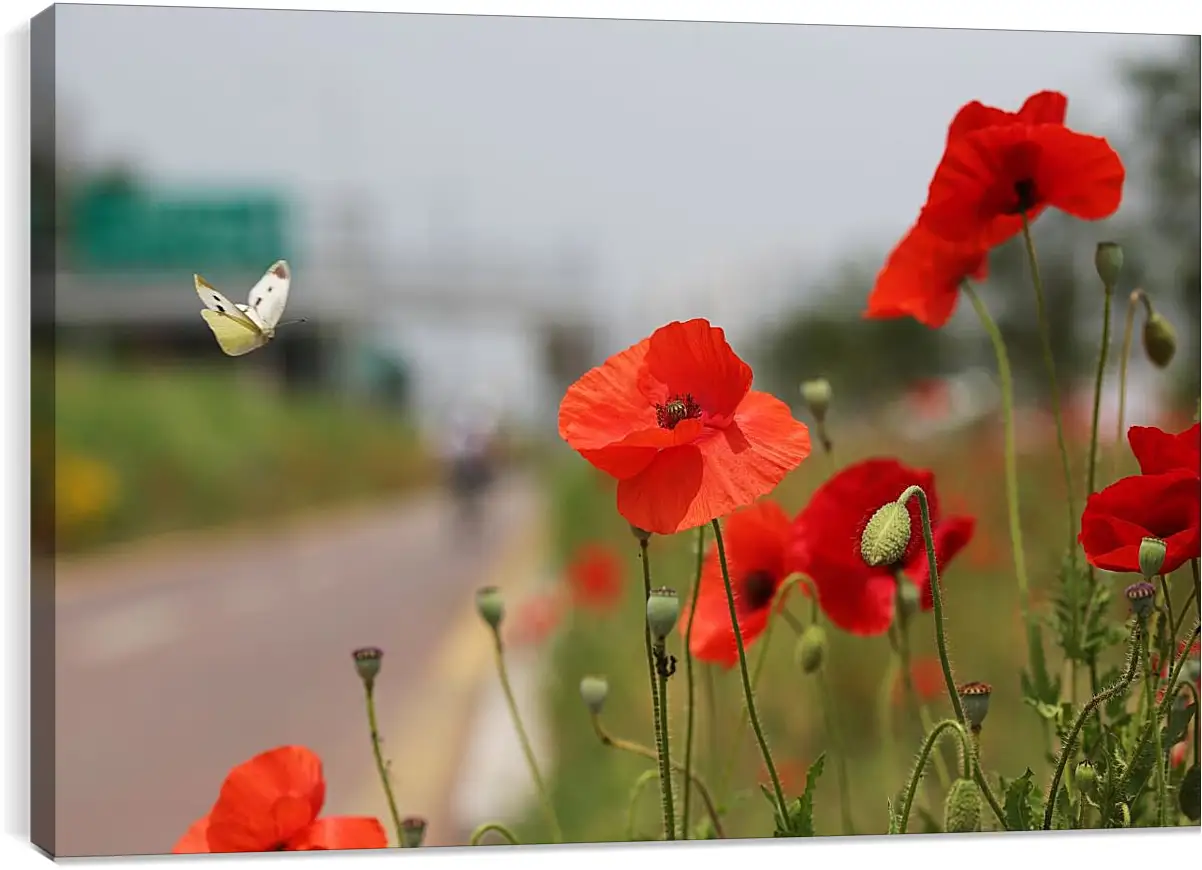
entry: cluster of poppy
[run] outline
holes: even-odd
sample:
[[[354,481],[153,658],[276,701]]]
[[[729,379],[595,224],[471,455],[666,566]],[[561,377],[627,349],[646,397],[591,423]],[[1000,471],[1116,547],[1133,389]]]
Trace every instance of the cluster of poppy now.
[[[889,255],[870,294],[864,317],[882,319],[909,316],[933,329],[945,325],[954,312],[961,285],[968,279],[979,281],[987,276],[989,250],[1019,233],[1050,206],[1082,219],[1097,220],[1111,216],[1120,206],[1125,172],[1121,159],[1105,139],[1073,131],[1065,125],[1067,98],[1058,92],[1046,91],[1032,95],[1016,113],[974,102],[962,107],[949,125],[944,153],[931,181],[927,199],[916,222]]]
[[[1125,477],[1089,497],[1082,517],[1079,540],[1091,565],[1099,569],[1122,573],[1140,573],[1139,551],[1142,540],[1148,537],[1164,540],[1166,551],[1160,572],[1166,576],[1200,555],[1200,469],[1202,458],[1199,423],[1179,433],[1171,434],[1154,427],[1130,427],[1127,440],[1140,468],[1140,474]]]

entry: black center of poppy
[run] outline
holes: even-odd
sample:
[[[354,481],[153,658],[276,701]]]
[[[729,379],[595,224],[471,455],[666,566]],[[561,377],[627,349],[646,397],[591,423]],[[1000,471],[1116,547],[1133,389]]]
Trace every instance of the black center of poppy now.
[[[685,419],[699,418],[701,414],[701,409],[691,394],[672,396],[666,404],[655,404],[658,427],[671,430],[680,422]]]
[[[1038,198],[1035,183],[1032,178],[1020,178],[1014,184],[1014,191],[1015,199],[1011,214],[1017,215],[1028,212],[1038,204]]]
[[[746,575],[743,581],[742,596],[748,610],[758,610],[768,606],[771,602],[776,592],[776,583],[772,574],[766,571],[760,570]]]

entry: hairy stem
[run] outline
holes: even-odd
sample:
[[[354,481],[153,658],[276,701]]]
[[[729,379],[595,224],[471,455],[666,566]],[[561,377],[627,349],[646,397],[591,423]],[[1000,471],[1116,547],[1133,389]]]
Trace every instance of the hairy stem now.
[[[563,836],[553,804],[540,771],[514,697],[505,662],[503,646],[499,634],[494,632],[494,645],[495,659],[499,678],[510,714],[530,773],[540,797],[546,817],[557,843],[563,841]]]
[[[497,834],[511,845],[521,845],[514,833],[504,824],[497,822],[489,822],[481,825],[474,830],[469,841],[469,846],[479,846],[484,836],[491,832]]]
[[[658,675],[658,702],[659,706],[657,747],[658,751],[661,782],[661,791],[665,839],[670,841],[676,839],[672,773],[670,754],[667,701],[668,690],[666,665],[662,665]],[[662,661],[666,656],[664,649],[664,643],[661,639],[657,645],[657,657]]]
[[[653,749],[634,742],[612,736],[604,728],[598,716],[592,716],[594,730],[599,740],[605,745],[615,749],[632,753],[654,761],[658,761],[658,755]],[[673,761],[672,766],[675,770],[685,775],[696,788],[701,797],[718,837],[725,838],[720,816],[711,793],[700,776],[687,770],[686,765]]]
[[[694,661],[691,651],[691,643],[705,552],[704,547],[706,526],[698,526],[696,547],[697,551],[694,581],[686,633],[684,654],[686,667],[687,689],[687,703],[684,765],[685,771],[685,780],[683,785],[682,812],[682,839],[689,839],[691,820],[692,765],[694,736],[695,702]]]
[[[941,588],[927,496],[921,486],[912,485],[896,500],[903,508],[913,496],[918,499],[932,595],[937,646],[946,686],[957,721],[967,729],[968,724],[952,673],[947,646]],[[1004,812],[976,761],[976,751],[974,746],[971,750],[971,756],[974,778],[1003,829],[1008,830]]]
[[[1102,336],[1097,366],[1093,401],[1086,495],[1090,495],[1095,491],[1100,411],[1105,369],[1110,341],[1110,329],[1113,288],[1107,285],[1104,289],[1104,298]]]
[[[850,780],[848,775],[847,758],[834,703],[834,694],[831,690],[823,668],[816,675],[820,690],[825,722],[830,740],[835,750],[836,771],[840,795],[840,811],[843,835],[855,835],[856,831],[851,806]]]
[[[921,748],[914,767],[909,778],[904,795],[899,826],[899,833],[903,834],[907,833],[909,818],[918,787],[929,758],[941,736],[948,730],[954,730],[961,743],[964,778],[972,777],[972,763],[973,753],[964,727],[958,720],[948,719],[940,722],[929,732]]]
[[[745,650],[737,613],[720,524],[715,518],[712,523],[726,594],[731,622],[735,640],[749,721],[755,733],[765,765],[770,775],[781,821],[786,822],[789,817],[787,804],[776,768],[762,729],[756,709],[753,690],[747,666]]]
[[[1064,740],[1047,796],[1043,824],[1043,830],[1050,830],[1061,781],[1069,759],[1075,752],[1077,739],[1089,716],[1099,707],[1115,696],[1127,690],[1134,679],[1139,661],[1139,651],[1141,647],[1143,635],[1141,623],[1137,621],[1132,630],[1129,647],[1127,669],[1118,682],[1094,695],[1081,710],[1071,730]]]
[[[371,742],[375,763],[383,788],[393,824],[399,848],[403,843],[401,820],[391,782],[387,765],[383,756],[374,701],[374,681],[365,681],[365,699]]]
[[[1135,310],[1138,303],[1143,302],[1146,314],[1151,315],[1150,302],[1142,290],[1136,289],[1130,294],[1125,322],[1119,369],[1119,389],[1116,436],[1116,446],[1123,443],[1125,432],[1124,428],[1125,418],[1127,375],[1134,327]],[[1118,464],[1121,451],[1115,449],[1112,460],[1112,477],[1118,477]]]
[[[1026,252],[1031,267],[1041,342],[1050,391],[1054,418],[1066,487],[1066,500],[1068,520],[1068,544],[1071,549],[1075,544],[1076,509],[1070,462],[1065,438],[1059,389],[1051,343],[1050,323],[1047,316],[1044,289],[1029,223],[1024,212],[1023,217],[1023,235]]]

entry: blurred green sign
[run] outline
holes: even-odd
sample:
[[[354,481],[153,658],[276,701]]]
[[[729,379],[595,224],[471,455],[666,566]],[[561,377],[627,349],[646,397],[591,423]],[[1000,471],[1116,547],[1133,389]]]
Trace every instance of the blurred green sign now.
[[[136,190],[104,188],[87,192],[76,201],[72,221],[70,250],[77,265],[89,269],[151,271],[178,269],[217,271],[226,268],[260,269],[290,253],[286,249],[286,201],[270,195],[220,196],[157,196]]]

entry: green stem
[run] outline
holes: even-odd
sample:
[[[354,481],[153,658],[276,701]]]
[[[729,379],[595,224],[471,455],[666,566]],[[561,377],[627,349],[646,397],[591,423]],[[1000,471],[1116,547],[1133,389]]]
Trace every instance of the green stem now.
[[[1091,433],[1086,496],[1095,492],[1100,410],[1105,369],[1110,341],[1110,328],[1113,288],[1108,286],[1104,288],[1104,299],[1102,337],[1097,366],[1092,414]]]
[[[735,638],[749,721],[755,733],[764,761],[772,782],[781,822],[786,823],[789,818],[787,804],[776,768],[764,735],[756,709],[753,690],[747,666],[745,650],[734,599],[734,594],[729,572],[721,529],[718,519],[712,521],[733,632]]]
[[[658,695],[659,713],[657,719],[657,744],[661,783],[661,791],[665,840],[676,840],[676,833],[670,753],[667,702],[667,674],[666,666],[658,674]],[[656,649],[658,658],[662,660],[666,658],[664,640],[659,640]]]
[[[655,650],[652,639],[650,625],[645,617],[644,622],[644,635],[648,668],[653,716],[653,726],[657,750],[662,758],[666,727],[664,720],[666,715],[664,706],[660,697],[661,685],[657,674]],[[671,783],[670,774],[666,776],[661,763],[660,770],[661,804],[665,814],[664,822],[665,838],[674,839],[674,819],[668,811],[671,806]],[[649,600],[651,595],[651,574],[649,560],[649,539],[640,538],[640,552],[645,596],[644,601]]]
[[[1069,548],[1075,547],[1076,509],[1070,462],[1064,431],[1060,398],[1050,335],[1050,324],[1047,316],[1044,289],[1029,223],[1024,212],[1023,217],[1023,235],[1026,251],[1031,268],[1035,294],[1040,337],[1051,396],[1053,412],[1066,487],[1066,498],[1068,522]]]
[[[944,759],[941,753],[936,751],[934,757],[933,762],[940,785],[944,790],[948,789],[951,784],[950,776]],[[919,715],[921,724],[924,731],[929,731],[932,726],[932,719],[925,704],[920,704],[919,709]]]
[[[511,845],[521,845],[519,841],[511,830],[502,823],[490,822],[481,825],[474,830],[469,841],[469,846],[477,846],[481,845],[481,841],[485,835],[491,832],[497,834],[507,841]]]
[[[820,668],[816,676],[819,686],[827,731],[836,754],[836,771],[840,795],[840,810],[843,835],[856,835],[851,805],[850,781],[847,768],[847,758],[834,704],[834,695],[827,680],[824,668]]]
[[[687,684],[687,702],[685,752],[684,764],[686,776],[683,786],[682,827],[682,839],[688,839],[691,828],[691,816],[690,809],[692,785],[692,768],[695,710],[695,700],[694,661],[691,651],[691,642],[696,612],[704,559],[705,525],[698,526],[698,532],[696,546],[697,552],[694,583],[686,632],[684,656],[685,657]]]
[[[391,783],[387,765],[383,757],[374,701],[374,681],[364,680],[366,707],[373,753],[378,774],[379,774],[388,805],[399,847],[403,844],[401,820]]]
[[[635,816],[639,799],[648,785],[659,778],[659,773],[657,767],[652,767],[642,773],[636,780],[631,792],[628,805],[626,841],[635,841]]]
[[[992,343],[998,365],[1004,426],[1004,459],[1009,529],[1013,562],[1020,595],[1020,609],[1027,633],[1029,666],[1033,665],[1037,655],[1036,646],[1038,642],[1034,632],[1029,609],[1029,584],[1025,560],[1019,499],[1012,373],[1004,340],[995,322],[972,286],[965,281],[962,286]]]
[[[1166,827],[1166,812],[1168,804],[1167,785],[1167,761],[1163,744],[1163,730],[1159,727],[1153,728],[1155,755],[1155,779],[1157,802],[1157,826]],[[1150,705],[1148,714],[1154,714],[1154,706]],[[1150,660],[1145,649],[1144,660]],[[1154,702],[1156,697],[1152,694],[1150,698]]]
[[[972,761],[973,755],[964,726],[958,720],[946,719],[937,724],[929,733],[924,741],[908,781],[902,804],[899,826],[899,833],[903,834],[907,833],[909,818],[918,787],[929,758],[939,739],[946,730],[954,729],[961,742],[964,775],[966,779],[972,777]]]
[[[897,499],[897,503],[904,507],[912,497],[917,497],[919,504],[923,537],[928,562],[929,580],[932,594],[937,646],[946,686],[957,721],[967,729],[968,724],[952,673],[946,640],[941,588],[927,496],[921,486],[912,485]],[[974,778],[1003,829],[1008,830],[1004,812],[976,761],[976,751],[974,746],[970,751]]]
[[[612,748],[638,755],[653,761],[658,761],[658,755],[654,750],[632,741],[614,737],[605,730],[598,716],[593,715],[592,719],[595,733],[603,744]],[[672,768],[685,775],[696,788],[701,797],[718,837],[725,838],[720,816],[718,812],[711,793],[699,775],[688,771],[683,764],[673,761]],[[656,773],[653,769],[650,773]]]
[[[913,664],[909,636],[909,619],[901,608],[899,592],[897,605],[894,612],[898,614],[894,624],[896,635],[896,650],[908,712],[912,718],[916,718],[924,730],[928,727],[929,723],[924,715],[925,708],[918,696],[913,679]],[[941,754],[936,752],[933,760],[940,783],[945,790],[950,786],[946,765]],[[899,576],[896,581],[900,591],[900,582],[910,582]]]
[[[1047,796],[1043,824],[1043,830],[1050,830],[1061,781],[1069,759],[1075,752],[1077,738],[1090,715],[1099,707],[1115,696],[1127,690],[1134,679],[1139,661],[1139,651],[1142,645],[1143,632],[1141,623],[1137,621],[1133,628],[1130,640],[1127,669],[1118,682],[1094,695],[1081,710],[1071,730],[1064,740]]]
[[[499,633],[494,631],[494,645],[495,659],[499,678],[514,726],[533,781],[538,791],[547,819],[557,843],[564,841],[562,831],[547,789],[539,769],[527,734],[521,719],[511,687],[505,662],[503,646]]]
[[[1155,717],[1146,722],[1132,752],[1127,760],[1123,775],[1115,792],[1121,798],[1126,795],[1126,791],[1129,781],[1130,773],[1134,766],[1135,759],[1139,758],[1156,725],[1165,715],[1176,694],[1176,688],[1184,663],[1189,658],[1190,647],[1199,634],[1199,625],[1196,623],[1190,637],[1185,641],[1181,652],[1174,661],[1161,703],[1156,708]]]
[[[1125,323],[1119,370],[1119,389],[1116,436],[1116,445],[1121,445],[1124,440],[1125,432],[1124,428],[1125,414],[1127,377],[1131,346],[1133,338],[1134,320],[1137,303],[1142,302],[1147,314],[1151,313],[1150,303],[1143,291],[1137,288],[1130,294]],[[1112,477],[1118,477],[1118,464],[1121,450],[1116,449],[1113,454]]]

